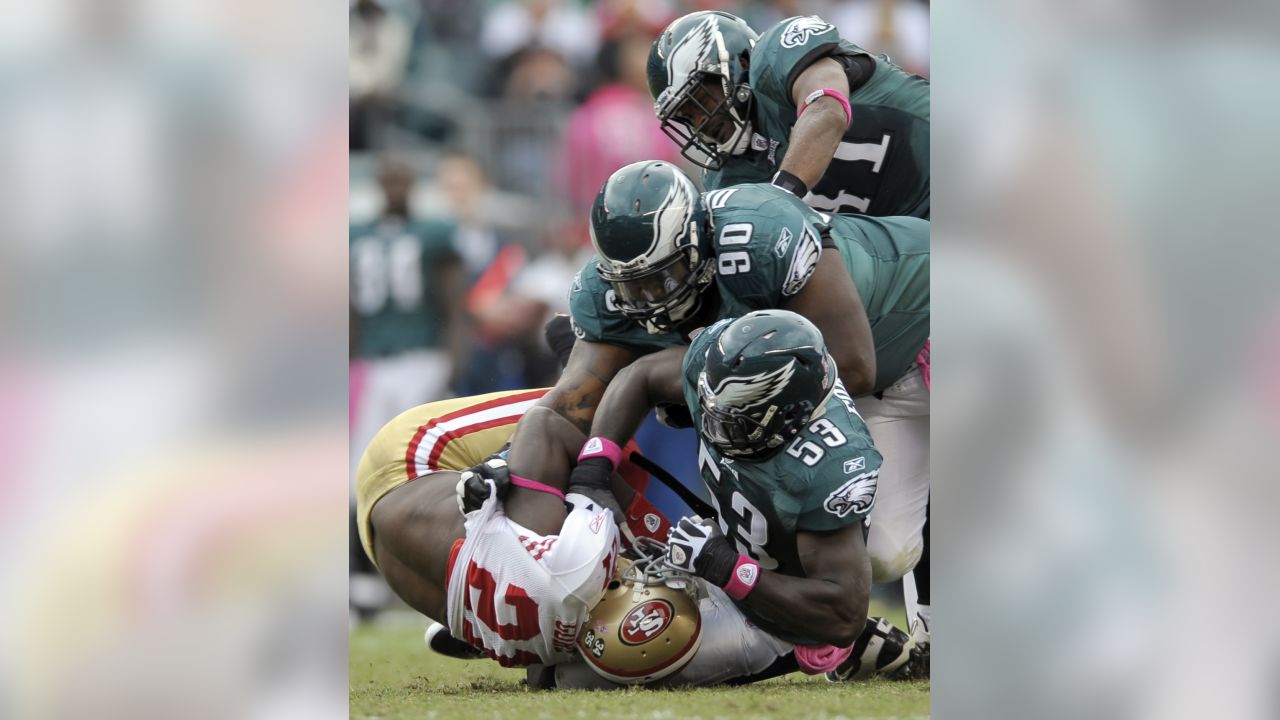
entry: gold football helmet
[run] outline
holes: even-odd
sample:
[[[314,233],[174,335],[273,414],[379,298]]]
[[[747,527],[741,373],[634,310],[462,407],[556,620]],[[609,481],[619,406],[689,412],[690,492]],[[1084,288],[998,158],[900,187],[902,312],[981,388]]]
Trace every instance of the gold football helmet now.
[[[664,565],[665,544],[646,538],[640,538],[637,548],[639,559],[619,558],[618,567],[602,598],[592,610],[578,640],[579,651],[589,667],[602,677],[617,683],[638,684],[660,679],[677,671],[690,661],[701,643],[701,618],[691,577]]]

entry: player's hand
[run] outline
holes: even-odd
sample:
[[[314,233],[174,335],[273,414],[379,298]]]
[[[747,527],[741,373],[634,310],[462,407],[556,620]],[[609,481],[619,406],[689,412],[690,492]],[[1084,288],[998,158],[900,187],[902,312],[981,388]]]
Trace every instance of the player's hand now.
[[[510,473],[505,459],[496,457],[491,458],[461,473],[456,489],[457,500],[460,511],[464,515],[480,508],[489,497],[491,492],[488,480],[493,481],[499,501],[504,500],[510,489]]]
[[[683,518],[671,530],[668,536],[667,562],[673,566],[703,578],[721,588],[730,580],[739,554],[714,524],[710,521],[693,516]]]
[[[687,405],[680,403],[658,403],[655,410],[658,421],[664,425],[676,429],[693,428],[692,415]]]
[[[544,338],[562,367],[566,365],[576,339],[569,316],[562,314],[556,314],[544,325]]]

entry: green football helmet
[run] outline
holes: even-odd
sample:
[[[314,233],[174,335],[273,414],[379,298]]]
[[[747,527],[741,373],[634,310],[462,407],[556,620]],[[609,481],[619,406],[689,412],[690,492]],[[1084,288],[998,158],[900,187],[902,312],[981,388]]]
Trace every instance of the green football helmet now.
[[[611,175],[602,187],[591,209],[590,237],[597,254],[597,270],[601,278],[612,286],[614,303],[622,314],[642,324],[650,333],[670,332],[700,309],[702,292],[715,277],[708,244],[708,215],[698,189],[684,172],[668,162],[642,161],[625,166]]]
[[[747,461],[762,461],[772,456],[821,413],[836,384],[837,370],[819,330],[803,316],[784,310],[764,310],[746,314],[726,325],[707,351],[704,366],[698,377],[698,397],[702,415],[699,430],[702,438],[726,456]]]
[[[651,47],[647,67],[649,87],[663,131],[679,145],[684,156],[697,165],[712,170],[721,169],[729,156],[743,153],[749,148],[752,136],[751,121],[752,92],[744,65],[759,36],[740,18],[720,11],[701,11],[688,14],[674,21],[660,34]]]

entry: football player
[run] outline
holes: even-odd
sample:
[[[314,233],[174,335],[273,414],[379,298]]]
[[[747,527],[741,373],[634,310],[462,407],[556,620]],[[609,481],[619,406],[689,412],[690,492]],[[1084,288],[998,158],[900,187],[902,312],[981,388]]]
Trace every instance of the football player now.
[[[818,328],[798,314],[769,309],[719,321],[695,337],[691,344],[649,355],[620,372],[605,393],[571,479],[575,486],[604,488],[622,457],[620,444],[630,438],[650,409],[660,402],[685,403],[699,434],[699,466],[718,518],[718,526],[698,517],[685,517],[670,531],[667,562],[724,590],[756,626],[795,644],[795,659],[806,672],[827,672],[830,680],[843,680],[867,670],[892,671],[908,659],[902,649],[867,668],[865,646],[877,633],[894,632],[907,648],[906,635],[886,624],[868,623],[867,611],[872,572],[865,541],[882,460],[849,394],[845,391]]]
[[[492,502],[460,512],[467,488],[457,488],[461,472],[498,452],[508,440],[520,444],[526,464],[537,464],[546,472],[568,473],[567,461],[550,449],[557,433],[569,425],[550,412],[532,407],[546,390],[505,392],[431,403],[404,412],[379,431],[362,458],[357,475],[357,529],[364,550],[398,596],[416,610],[448,627],[451,635],[508,667],[566,660],[574,654],[573,637],[610,579],[618,549],[617,530],[604,510],[584,496],[533,482],[516,482],[501,510]],[[530,552],[529,544],[544,552]]]
[[[428,643],[435,651],[458,658],[489,657],[508,667],[530,667],[535,683],[559,674],[561,686],[612,686],[595,673],[605,673],[621,683],[660,680],[671,685],[708,685],[763,672],[792,648],[749,624],[719,589],[694,594],[660,584],[640,586],[617,581],[618,532],[608,512],[591,499],[601,488],[570,486],[562,493],[573,455],[585,436],[547,408],[534,406],[546,389],[495,393],[422,405],[398,416],[380,431],[362,458],[357,478],[358,536],[363,547],[395,592],[413,608],[440,622],[428,630]],[[631,498],[642,484],[625,464],[607,493],[627,501],[630,519],[622,532],[635,543],[638,535],[665,537],[670,526],[657,510]],[[628,644],[591,637],[585,630],[607,625],[622,633],[621,624],[631,615],[646,621],[629,630]],[[508,467],[499,452],[508,439],[525,464]],[[579,647],[593,651],[593,673],[578,658]],[[692,606],[701,610],[690,618],[674,618],[674,607],[687,614]],[[560,479],[553,487],[529,476]],[[655,606],[666,607],[665,615],[644,614]],[[652,662],[664,652],[665,663]]]
[[[720,11],[699,11],[673,21],[651,47],[648,70],[650,91],[663,128],[691,161],[707,169],[703,184],[710,190],[747,182],[774,182],[822,211],[928,218],[930,206],[929,82],[839,37],[836,27],[816,16],[787,18],[758,36],[741,18]]]
[[[670,163],[646,162],[626,166],[608,179],[593,208],[591,230],[597,255],[577,276],[570,295],[571,317],[578,339],[575,356],[595,359],[591,375],[568,367],[558,384],[571,388],[611,374],[640,355],[688,342],[688,334],[717,320],[771,307],[791,310],[807,318],[822,332],[845,387],[856,397],[877,446],[887,458],[881,477],[877,516],[868,541],[875,583],[896,581],[914,566],[923,549],[922,535],[929,492],[927,364],[923,356],[929,333],[929,222],[915,218],[878,218],[861,215],[822,215],[784,191],[765,183],[731,187],[699,195],[690,179]]]

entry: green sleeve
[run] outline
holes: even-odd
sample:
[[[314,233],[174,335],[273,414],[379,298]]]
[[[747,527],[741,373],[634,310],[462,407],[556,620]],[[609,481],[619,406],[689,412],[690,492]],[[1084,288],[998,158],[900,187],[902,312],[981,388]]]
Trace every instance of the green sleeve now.
[[[882,456],[874,445],[868,428],[853,408],[852,403],[841,387],[828,399],[824,416],[809,425],[783,453],[793,462],[793,472],[806,478],[802,506],[798,514],[797,529],[817,531],[832,530],[865,521],[874,504]],[[811,458],[820,453],[822,457],[810,466]]]
[[[569,297],[571,324],[576,337],[583,340],[627,346],[644,355],[679,343],[679,337],[673,334],[652,335],[639,324],[623,315],[614,304],[612,288],[597,275],[594,257],[574,278]]]
[[[751,85],[758,97],[763,95],[794,113],[796,108],[792,99],[791,88],[797,76],[817,59],[842,52],[840,36],[835,26],[816,16],[787,18],[761,35],[751,53],[749,74]]]
[[[878,453],[870,450],[865,452],[854,452],[828,455],[811,473],[798,516],[796,530],[829,531],[864,522],[874,504],[880,463]]]
[[[744,186],[728,200],[730,206],[716,216],[717,279],[723,297],[722,316],[737,316],[749,311],[781,307],[804,287],[816,268],[821,252],[821,217],[788,192],[767,184]]]

